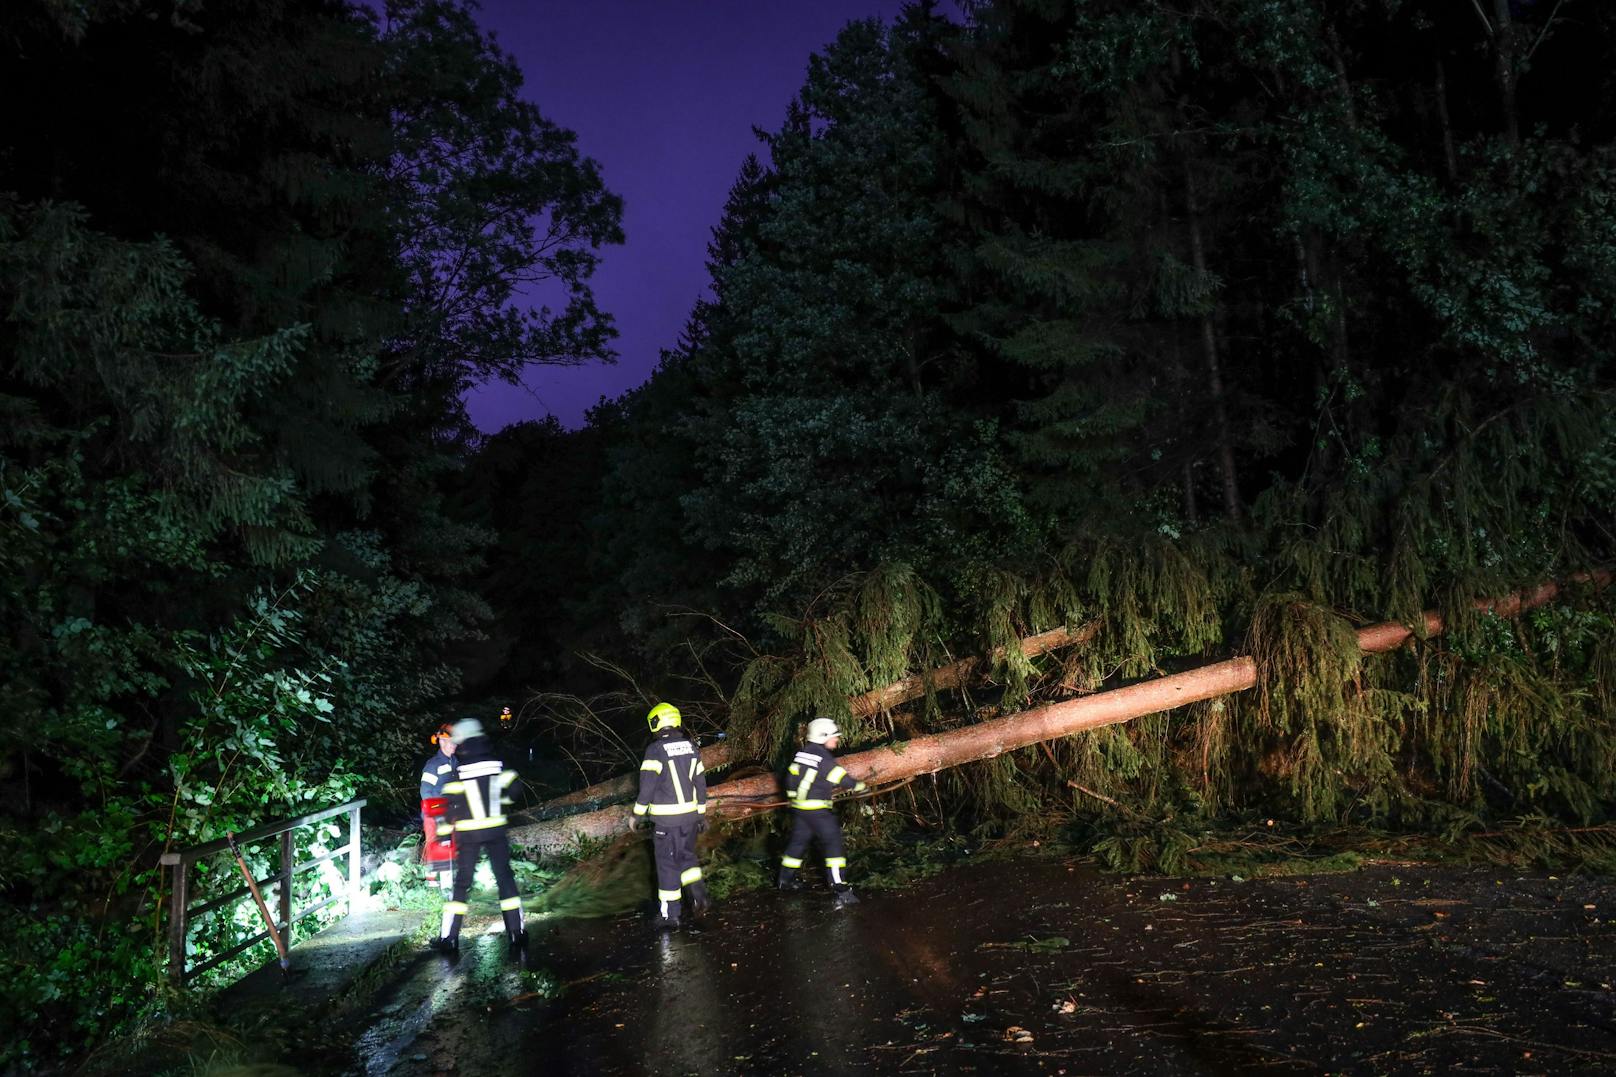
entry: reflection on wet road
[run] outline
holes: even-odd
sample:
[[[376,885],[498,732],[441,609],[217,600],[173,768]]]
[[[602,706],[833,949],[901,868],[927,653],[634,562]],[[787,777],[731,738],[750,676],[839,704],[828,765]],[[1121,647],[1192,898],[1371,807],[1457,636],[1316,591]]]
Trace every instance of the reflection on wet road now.
[[[410,963],[373,1004],[346,1071],[370,1074],[504,1074],[1243,1073],[1260,1068],[1398,1072],[1616,1071],[1616,1023],[1610,979],[1616,966],[1616,885],[1590,879],[1498,878],[1486,870],[1383,865],[1348,875],[1251,881],[1100,877],[1085,867],[1046,860],[976,865],[833,911],[827,893],[743,895],[722,907],[707,930],[660,937],[638,919],[535,921],[531,972],[509,961],[498,934],[471,939],[458,963],[426,954]],[[545,997],[549,977],[563,986],[556,998]]]

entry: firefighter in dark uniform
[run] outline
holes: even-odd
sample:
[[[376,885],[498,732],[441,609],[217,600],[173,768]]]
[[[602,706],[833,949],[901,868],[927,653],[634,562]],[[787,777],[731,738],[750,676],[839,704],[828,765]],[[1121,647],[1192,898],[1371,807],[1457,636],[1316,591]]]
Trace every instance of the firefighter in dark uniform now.
[[[696,852],[696,835],[706,829],[707,789],[705,769],[694,741],[682,731],[680,711],[669,703],[659,703],[648,712],[647,721],[654,738],[646,748],[641,766],[639,792],[632,811],[637,820],[646,818],[652,826],[657,880],[658,915],[654,920],[657,929],[672,929],[680,923],[682,890],[689,892],[691,914],[700,918],[711,906]]]
[[[427,812],[427,801],[444,797],[443,788],[454,777],[454,757],[455,747],[450,737],[451,726],[445,722],[430,738],[437,749],[436,753],[424,763],[420,777],[419,792],[421,802],[424,837],[422,848],[423,859],[428,865],[429,876],[435,871],[431,854],[439,839],[438,820]],[[451,871],[440,872],[439,883],[446,892],[450,889]]]
[[[450,738],[451,726],[445,722],[430,739],[437,747],[436,753],[424,763],[420,777],[420,800],[443,796],[443,785],[451,779],[453,775],[455,746]]]
[[[828,880],[833,891],[835,907],[841,908],[858,902],[844,876],[847,862],[842,832],[831,801],[836,789],[845,787],[860,793],[867,788],[866,783],[853,777],[838,764],[832,752],[838,746],[840,734],[834,720],[816,717],[808,726],[806,745],[795,754],[787,772],[786,793],[793,815],[792,830],[783,856],[778,885],[781,890],[799,890],[803,884],[796,874],[812,840],[817,839],[822,850]]]
[[[457,839],[453,899],[445,903],[437,948],[446,952],[457,952],[460,928],[468,911],[467,900],[479,857],[485,852],[496,880],[507,937],[513,952],[523,949],[527,941],[521,900],[511,864],[504,809],[508,791],[518,775],[504,767],[477,719],[465,719],[452,725],[450,736],[455,745],[455,771],[451,781],[444,783],[443,794],[449,801],[449,825]]]

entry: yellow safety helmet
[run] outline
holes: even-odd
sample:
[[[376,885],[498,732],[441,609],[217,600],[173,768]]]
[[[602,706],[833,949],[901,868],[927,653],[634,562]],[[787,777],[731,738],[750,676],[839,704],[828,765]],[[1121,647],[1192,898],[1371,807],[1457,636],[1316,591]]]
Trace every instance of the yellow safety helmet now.
[[[680,711],[672,705],[667,703],[659,703],[650,710],[647,716],[648,725],[651,732],[656,733],[668,728],[681,727],[682,721]]]

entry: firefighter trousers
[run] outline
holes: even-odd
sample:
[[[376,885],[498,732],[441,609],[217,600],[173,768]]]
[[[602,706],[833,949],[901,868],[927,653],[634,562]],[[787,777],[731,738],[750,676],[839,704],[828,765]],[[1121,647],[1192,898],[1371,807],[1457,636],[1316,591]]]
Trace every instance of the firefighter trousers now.
[[[523,912],[517,884],[511,866],[508,842],[502,830],[495,836],[481,840],[467,840],[467,835],[457,835],[453,896],[444,906],[440,937],[457,941],[461,926],[468,909],[467,901],[480,855],[485,851],[497,883],[501,909],[507,934],[513,940],[519,938],[523,930]]]
[[[674,924],[680,920],[682,890],[687,889],[698,914],[707,904],[706,889],[696,850],[697,826],[700,816],[696,814],[680,817],[661,817],[654,820],[653,847],[655,856],[659,915],[664,920]]]
[[[845,848],[841,827],[833,809],[792,809],[793,821],[792,828],[782,860],[782,880],[790,880],[801,866],[811,843],[817,840],[823,855],[828,881],[834,890],[847,890]]]

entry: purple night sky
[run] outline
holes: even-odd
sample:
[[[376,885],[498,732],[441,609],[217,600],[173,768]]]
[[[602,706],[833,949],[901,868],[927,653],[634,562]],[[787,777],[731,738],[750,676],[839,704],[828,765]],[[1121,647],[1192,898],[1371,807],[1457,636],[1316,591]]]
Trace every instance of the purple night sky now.
[[[586,408],[645,381],[663,349],[673,344],[706,280],[706,243],[744,156],[759,149],[751,127],[778,128],[788,102],[803,84],[810,53],[821,50],[849,20],[877,16],[890,21],[903,4],[898,0],[483,0],[480,22],[522,66],[526,94],[549,119],[576,132],[582,153],[599,161],[607,187],[623,197],[625,244],[607,249],[592,282],[599,304],[617,320],[617,364],[532,368],[523,387],[493,381],[466,394],[472,422],[485,432],[552,413],[569,429],[582,425]]]

